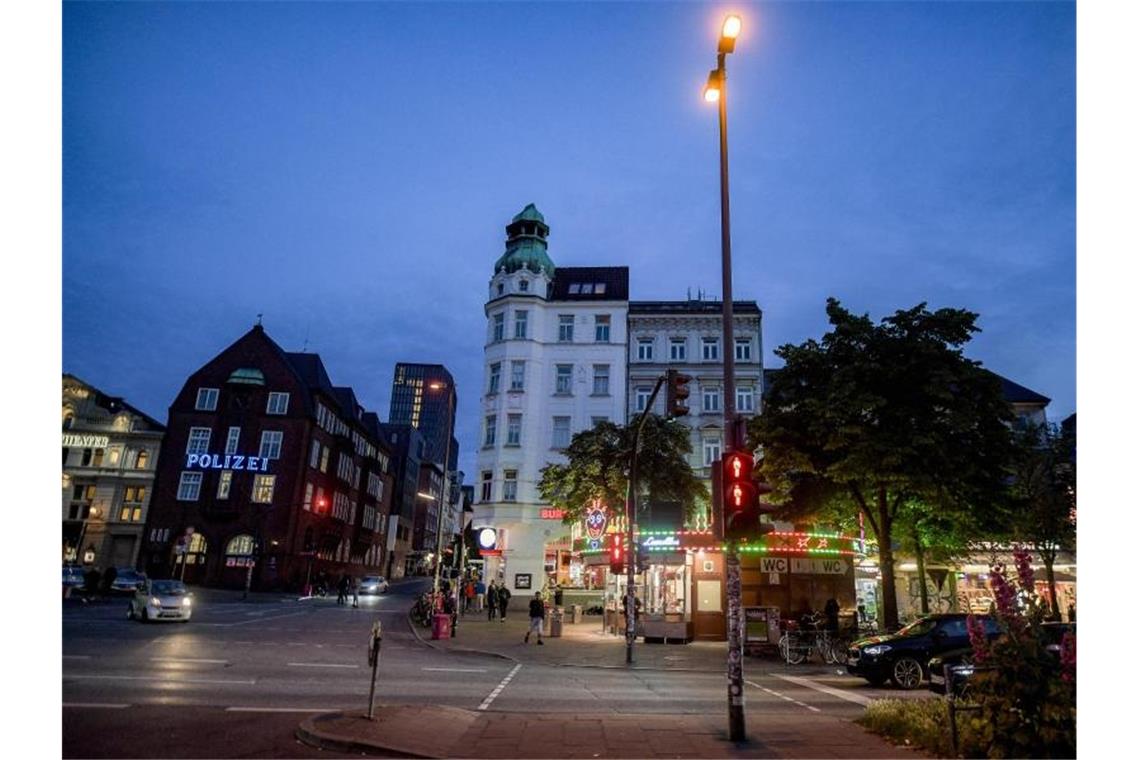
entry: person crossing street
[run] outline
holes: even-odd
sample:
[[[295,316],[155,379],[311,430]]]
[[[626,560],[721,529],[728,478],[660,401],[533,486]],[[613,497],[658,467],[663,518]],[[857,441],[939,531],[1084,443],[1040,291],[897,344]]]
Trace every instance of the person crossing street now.
[[[542,598],[542,592],[536,592],[534,597],[529,603],[529,619],[530,625],[528,630],[524,637],[524,643],[529,643],[529,638],[532,632],[537,634],[537,645],[544,645],[542,636],[545,611],[545,604]]]

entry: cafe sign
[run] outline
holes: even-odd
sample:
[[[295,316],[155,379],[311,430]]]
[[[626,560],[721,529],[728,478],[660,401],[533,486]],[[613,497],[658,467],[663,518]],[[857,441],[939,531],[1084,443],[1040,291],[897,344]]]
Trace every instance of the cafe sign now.
[[[269,458],[232,454],[221,455],[213,454],[187,454],[186,466],[188,469],[196,467],[202,469],[268,472]]]

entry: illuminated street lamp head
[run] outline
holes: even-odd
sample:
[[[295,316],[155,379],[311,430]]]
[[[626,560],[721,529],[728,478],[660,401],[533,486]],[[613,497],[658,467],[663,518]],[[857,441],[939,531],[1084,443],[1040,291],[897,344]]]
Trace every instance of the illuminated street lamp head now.
[[[741,18],[737,15],[733,14],[728,16],[723,23],[721,33],[720,41],[718,47],[718,52],[723,53],[733,53],[736,40],[741,30]]]
[[[704,93],[704,97],[707,102],[714,103],[718,101],[720,97],[720,93],[721,87],[719,71],[715,69],[710,72]]]
[[[440,390],[444,388],[445,384],[439,381],[434,381],[429,383],[428,387],[432,390]]]

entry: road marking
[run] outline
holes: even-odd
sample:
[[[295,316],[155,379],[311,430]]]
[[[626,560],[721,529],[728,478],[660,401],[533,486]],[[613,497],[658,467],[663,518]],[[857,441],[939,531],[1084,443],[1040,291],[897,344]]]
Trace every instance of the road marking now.
[[[223,664],[228,664],[229,660],[217,659],[195,658],[178,658],[156,657],[152,657],[150,661],[158,662],[181,663]]]
[[[821,712],[820,708],[815,707],[799,701],[781,693],[769,689],[751,681],[746,680],[745,683],[786,701],[788,701],[815,712]]]
[[[475,673],[483,673],[487,672],[487,669],[470,668],[457,668],[435,667],[424,667],[420,669],[424,671],[441,672]]]
[[[108,709],[122,709],[130,707],[130,704],[103,703],[63,703],[63,708],[85,708]]]
[[[291,662],[286,665],[297,667],[318,667],[341,668],[357,669],[361,666],[357,664],[318,663],[299,663]]]
[[[309,614],[306,610],[278,615],[263,617],[244,621],[229,623],[203,623],[199,625],[215,627],[232,627],[264,622],[272,620]]]
[[[237,706],[225,707],[225,712],[253,712],[276,713],[314,713],[333,712],[328,708],[304,708],[270,707]]]
[[[823,685],[815,683],[806,678],[776,674],[772,674],[776,677],[797,685],[812,689],[848,701],[865,706],[870,705],[874,700],[865,696]]]
[[[91,659],[91,655],[62,655],[62,659],[67,659],[84,660]]]
[[[522,663],[516,665],[510,672],[476,709],[484,712],[509,683],[522,666]]]
[[[243,680],[211,679],[183,678],[140,676],[94,675],[73,675],[63,674],[62,678],[66,680],[117,680],[152,681],[166,683],[190,683],[213,684],[234,684],[251,685],[255,684],[255,680],[251,679]]]

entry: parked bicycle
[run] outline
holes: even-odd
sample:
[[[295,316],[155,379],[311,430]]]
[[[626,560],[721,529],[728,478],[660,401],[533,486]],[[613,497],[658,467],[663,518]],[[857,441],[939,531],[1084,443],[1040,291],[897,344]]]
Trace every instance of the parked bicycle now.
[[[432,623],[432,617],[435,611],[435,605],[432,592],[429,591],[422,594],[418,597],[410,612],[410,617],[413,622],[425,628],[430,627]]]
[[[846,652],[849,640],[841,634],[829,631],[823,625],[823,616],[817,611],[801,617],[800,621],[786,620],[783,625],[784,631],[778,643],[778,647],[781,657],[787,663],[793,665],[805,663],[813,654],[817,654],[825,664],[840,664],[846,661]]]

